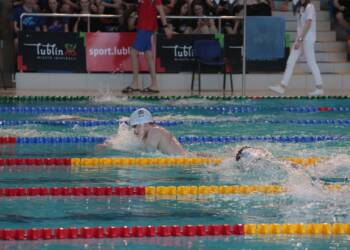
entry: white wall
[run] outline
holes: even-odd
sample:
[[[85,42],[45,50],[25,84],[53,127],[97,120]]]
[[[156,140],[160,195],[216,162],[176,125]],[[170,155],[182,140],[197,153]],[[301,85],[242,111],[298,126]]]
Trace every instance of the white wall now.
[[[44,73],[16,73],[16,86],[17,90],[59,90],[63,91],[76,90],[100,90],[106,89],[118,91],[131,83],[131,74],[127,73],[121,74],[98,74]],[[179,73],[175,74],[158,74],[158,81],[160,90],[167,91],[182,91],[186,92],[190,90],[191,82],[191,73]],[[246,78],[246,86],[247,94],[251,91],[267,91],[269,85],[279,83],[282,76],[281,74],[248,74]],[[332,90],[332,94],[337,93],[342,95],[346,94],[345,92],[350,90],[350,75],[330,74],[324,74],[323,76],[325,90]],[[312,75],[303,74],[301,75],[294,75],[288,88],[289,92],[297,91],[306,92],[314,89],[314,84]],[[202,74],[202,91],[221,91],[223,78],[222,74]],[[234,87],[235,91],[240,93],[242,84],[241,79],[241,75],[233,75]],[[140,74],[140,88],[149,86],[149,74]],[[226,83],[226,89],[229,90],[229,78],[227,74]],[[263,94],[273,94],[267,92]]]

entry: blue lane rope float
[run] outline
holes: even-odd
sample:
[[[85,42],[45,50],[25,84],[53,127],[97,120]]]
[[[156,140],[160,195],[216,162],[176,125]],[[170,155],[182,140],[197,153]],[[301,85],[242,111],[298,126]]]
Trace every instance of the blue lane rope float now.
[[[307,106],[305,107],[286,107],[282,108],[283,111],[297,113],[304,113],[323,112],[348,112],[350,111],[350,107],[341,107],[343,106],[335,107],[326,107],[328,106],[322,107],[317,107]]]
[[[178,139],[180,143],[185,144],[203,144],[210,143],[219,144],[239,142],[246,141],[258,141],[271,142],[294,143],[311,143],[325,141],[350,141],[350,136],[329,136],[321,135],[319,136],[218,136],[179,136]],[[80,137],[20,137],[13,137],[10,143],[7,137],[0,137],[0,144],[14,143],[21,144],[51,144],[74,143],[103,143],[108,137],[93,137],[84,136]]]
[[[175,106],[154,105],[145,107],[152,112],[179,111],[205,111],[225,114],[228,113],[252,113],[260,111],[285,111],[283,112],[302,113],[325,112],[350,112],[350,107],[345,106],[333,107],[315,107],[311,106],[291,107],[276,108],[266,107],[266,110],[262,107],[258,107],[243,105],[226,105],[204,106]],[[87,113],[106,113],[129,114],[142,106],[95,106],[91,107],[81,106],[54,106],[50,107],[46,106],[45,107],[31,106],[2,106],[0,109],[0,113],[19,113],[40,114],[47,113],[64,114]]]
[[[350,125],[350,119],[326,119],[322,120],[312,119],[297,119],[295,120],[173,120],[175,121],[168,120],[156,121],[156,124],[168,127],[172,126],[185,125],[213,125],[229,123],[246,124],[279,124],[302,125],[342,125],[346,126]],[[0,121],[0,126],[7,126],[30,125],[70,126],[92,127],[95,126],[115,126],[122,122],[125,122],[125,120],[119,120],[115,119],[113,120],[92,120],[82,121],[60,120],[6,120]]]
[[[54,107],[19,106],[6,106],[4,107],[0,107],[0,113],[21,113],[38,114],[51,113],[64,114],[87,113],[106,113],[125,114],[129,114],[142,106],[107,106],[85,107],[64,106]],[[152,112],[179,111],[208,111],[217,112],[240,113],[250,113],[259,111],[257,107],[243,106],[239,105],[213,106],[167,106],[156,105],[152,106],[145,106]]]
[[[89,121],[89,120],[85,121],[81,121],[61,120],[2,120],[4,121],[0,121],[0,126],[8,126],[29,125],[40,125],[61,126],[79,126],[83,127],[102,126],[108,126],[117,125],[119,124],[119,120],[93,120]]]
[[[215,143],[219,144],[224,143],[229,143],[245,141],[257,141],[272,142],[295,143],[308,143],[324,141],[346,141],[350,139],[350,137],[346,136],[325,136],[320,136],[221,136],[217,137],[205,136],[182,136],[178,137],[179,142],[183,144],[194,144]]]

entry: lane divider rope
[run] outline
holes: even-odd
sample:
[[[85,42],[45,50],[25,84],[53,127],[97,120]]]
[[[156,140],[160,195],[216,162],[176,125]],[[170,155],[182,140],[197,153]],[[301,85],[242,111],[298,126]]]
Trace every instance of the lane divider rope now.
[[[40,101],[46,102],[50,102],[55,101],[53,102],[58,102],[65,101],[63,102],[76,101],[87,101],[93,99],[92,97],[88,96],[0,96],[0,103],[8,103],[27,102],[42,102]]]
[[[236,236],[251,235],[257,236],[262,235],[302,235],[304,236],[321,235],[325,236],[330,235],[346,235],[350,234],[350,224],[333,223],[335,224],[322,223],[324,224],[236,224],[232,225],[228,224],[216,225],[218,224],[204,225],[162,225],[156,226],[152,225],[144,226],[124,226],[92,227],[48,228],[11,229],[0,229],[0,240],[14,241],[25,240],[49,240],[54,239],[58,240],[69,239],[115,238],[146,237],[177,237],[196,236],[200,237],[207,236],[227,236],[234,235]]]
[[[259,111],[257,107],[237,105],[215,106],[174,106],[155,105],[151,106],[96,106],[92,107],[82,106],[55,106],[51,107],[47,106],[43,107],[33,106],[0,106],[0,113],[28,113],[32,114],[55,113],[62,114],[85,113],[104,113],[125,114],[129,114],[137,109],[142,107],[146,107],[149,111],[153,112],[176,111],[210,111],[219,112],[242,113],[250,113]]]
[[[304,125],[350,125],[350,119],[330,119],[324,120],[308,119],[304,120],[299,120],[235,120],[237,121],[229,120],[179,120],[173,121],[169,120],[159,121],[154,121],[158,125],[169,127],[169,126],[188,125],[214,125],[227,123],[236,124],[281,124]],[[125,120],[102,120],[82,121],[60,120],[2,120],[0,122],[0,126],[7,126],[30,125],[41,125],[64,126],[79,126],[83,127],[102,126],[115,126],[121,123],[125,122]]]
[[[325,106],[316,107],[312,106],[301,106],[277,108],[266,107],[266,110],[262,107],[238,105],[226,105],[204,106],[176,106],[154,105],[150,106],[146,106],[94,106],[90,107],[84,106],[46,106],[42,107],[34,106],[0,106],[0,113],[9,113],[42,114],[47,113],[64,114],[87,113],[104,113],[125,114],[129,114],[137,109],[141,107],[145,107],[152,112],[191,111],[207,111],[224,114],[241,113],[252,113],[260,111],[280,111],[296,113],[330,112],[350,112],[350,106],[339,106],[335,107]]]
[[[89,187],[85,186],[67,187],[30,187],[26,188],[22,187],[8,188],[0,188],[0,197],[6,197],[55,196],[139,196],[154,197],[152,198],[167,196],[165,197],[176,199],[176,196],[188,196],[186,195],[194,196],[217,195],[229,195],[238,194],[242,195],[255,194],[278,194],[285,193],[289,190],[285,187],[280,185],[198,185],[200,186],[193,185],[191,186],[117,186]],[[323,188],[333,191],[348,190],[350,189],[350,185],[344,184],[345,185],[337,184],[326,184]]]
[[[327,99],[349,99],[349,96],[343,95],[311,96],[201,96],[197,95],[181,96],[168,96],[140,95],[138,96],[129,96],[126,98],[133,100],[155,100],[153,101],[162,100],[169,100],[192,99],[197,99],[218,100],[216,101],[225,100],[241,100],[250,99],[261,100],[259,99],[266,100],[272,99],[293,100],[303,99],[307,100],[320,99],[318,100]],[[54,101],[55,102],[62,101],[66,102],[71,101],[90,101],[95,99],[99,97],[93,96],[0,96],[0,103],[25,102],[38,102],[42,101],[46,102],[50,101],[50,102]]]
[[[252,99],[259,100],[261,99],[266,100],[273,99],[292,100],[296,100],[303,99],[307,100],[320,99],[320,100],[325,99],[349,99],[349,96],[344,95],[336,96],[326,95],[328,96],[205,96],[193,95],[191,96],[128,96],[129,99],[144,100],[165,100],[194,99],[203,99],[220,101],[221,100],[241,100]]]
[[[295,113],[304,113],[321,112],[348,112],[350,111],[350,107],[341,107],[343,106],[337,107],[330,107],[327,106],[323,107],[286,107],[282,108],[283,111]]]
[[[350,136],[337,136],[320,135],[316,136],[180,136],[177,138],[180,143],[185,144],[212,144],[210,143],[219,144],[247,141],[279,142],[288,143],[311,143],[325,141],[346,141],[350,140]],[[0,144],[51,144],[74,143],[103,143],[109,137],[96,137],[83,136],[79,137],[0,137]]]
[[[125,158],[120,157],[116,158],[0,158],[0,167],[3,166],[65,166],[88,167],[95,167],[97,166],[102,167],[125,166],[141,167],[148,166],[185,166],[206,165],[210,164],[217,165],[221,164],[227,158],[211,157],[213,158],[205,157],[173,157],[151,158]],[[323,160],[328,158],[322,157],[308,157],[304,158],[296,157],[284,157],[279,159],[303,166],[312,166]]]

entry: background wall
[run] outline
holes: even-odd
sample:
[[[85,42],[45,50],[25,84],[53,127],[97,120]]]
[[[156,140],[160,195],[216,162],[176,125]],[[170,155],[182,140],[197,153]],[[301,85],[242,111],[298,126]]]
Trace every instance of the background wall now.
[[[5,88],[14,87],[14,83],[12,81],[14,73],[15,62],[13,37],[11,21],[11,14],[12,4],[11,0],[0,0],[0,59],[0,87]]]

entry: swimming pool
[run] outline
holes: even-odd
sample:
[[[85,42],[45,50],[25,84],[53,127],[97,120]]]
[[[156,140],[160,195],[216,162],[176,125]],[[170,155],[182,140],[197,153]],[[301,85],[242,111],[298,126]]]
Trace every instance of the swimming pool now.
[[[107,195],[98,196],[90,195],[46,195],[13,197],[2,194],[0,210],[0,228],[12,229],[90,227],[166,225],[279,224],[314,223],[349,223],[349,191],[347,187],[334,190],[324,189],[325,184],[348,184],[349,168],[350,118],[350,100],[330,98],[326,99],[267,99],[197,98],[118,98],[109,96],[91,99],[61,99],[56,101],[37,98],[3,101],[0,107],[1,118],[0,127],[1,144],[0,188],[67,187],[107,187],[192,186],[199,187],[194,195],[182,195],[178,192],[174,195]],[[16,241],[0,241],[5,249],[116,249],[126,247],[133,249],[185,248],[200,249],[347,249],[349,242],[348,235],[273,235],[266,233],[235,236],[117,238],[109,239],[79,239]],[[119,122],[129,115],[137,107],[148,107],[158,122],[174,133],[189,151],[210,153],[215,156],[228,158],[218,164],[160,164],[156,162],[142,165],[133,163],[113,166],[98,161],[92,164],[68,164],[64,166],[34,161],[39,158],[67,158],[71,162],[77,159],[123,158],[161,159],[166,156],[156,153],[143,153],[137,149],[137,144],[126,130],[122,130],[114,137],[114,149],[96,150],[96,144],[116,134]],[[200,186],[219,186],[223,185],[248,186],[275,185],[287,188],[287,192],[275,193],[256,192],[243,194],[203,193],[198,192]],[[262,148],[270,152],[273,157],[248,163],[236,162],[233,158],[238,149],[245,145]],[[296,170],[284,157],[323,157],[315,166],[300,166]],[[79,115],[90,119],[84,121],[68,120],[71,115]],[[34,159],[32,167],[19,159]],[[8,144],[9,137],[15,140]]]

